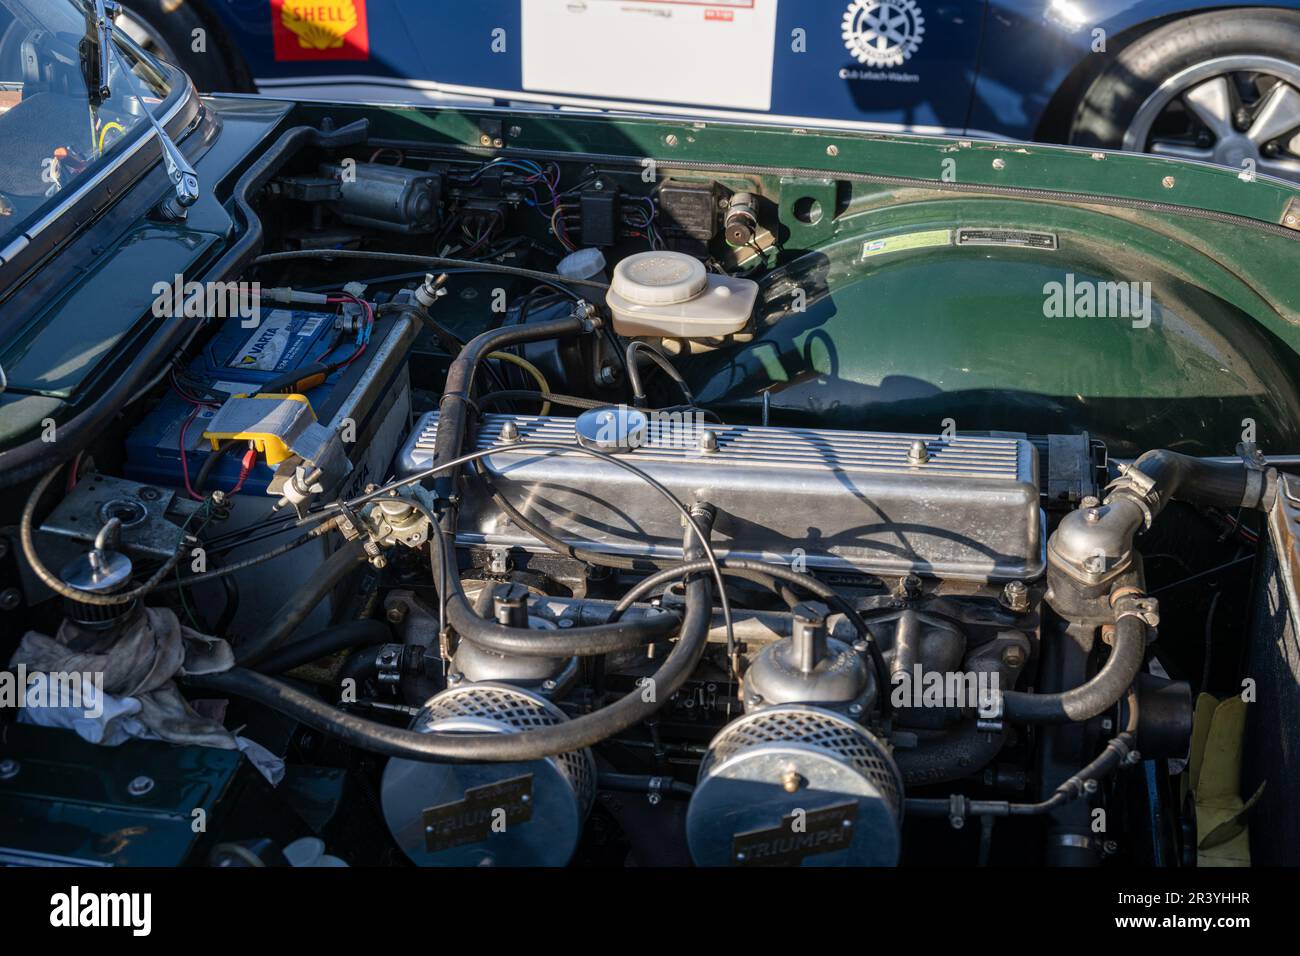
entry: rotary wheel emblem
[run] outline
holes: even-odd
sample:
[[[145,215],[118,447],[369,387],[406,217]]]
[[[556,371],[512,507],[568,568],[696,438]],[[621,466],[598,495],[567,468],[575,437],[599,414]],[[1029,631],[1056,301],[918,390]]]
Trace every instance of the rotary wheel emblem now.
[[[872,67],[890,67],[902,65],[920,46],[924,33],[924,16],[915,0],[853,0],[844,16],[842,34],[846,47],[860,63]]]

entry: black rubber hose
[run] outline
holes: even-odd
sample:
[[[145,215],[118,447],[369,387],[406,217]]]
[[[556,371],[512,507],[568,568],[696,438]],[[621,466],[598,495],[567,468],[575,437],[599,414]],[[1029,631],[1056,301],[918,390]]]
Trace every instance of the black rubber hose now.
[[[509,626],[481,617],[474,609],[457,584],[446,589],[446,619],[451,628],[464,639],[496,654],[539,657],[597,656],[641,647],[668,638],[682,623],[677,616],[667,611],[633,620],[585,626],[568,630],[549,631]],[[446,536],[439,533],[431,539],[430,550],[434,581],[453,581],[456,573],[447,550]],[[445,577],[441,569],[444,564],[448,571]]]
[[[1101,669],[1089,682],[1071,690],[1052,694],[1036,694],[1006,690],[1001,696],[1004,719],[1032,723],[1064,723],[1088,720],[1101,714],[1114,705],[1123,697],[1141,670],[1146,650],[1146,624],[1137,617],[1126,615],[1116,620],[1111,654]]]
[[[694,395],[688,384],[681,374],[659,350],[649,343],[639,340],[633,340],[627,347],[625,353],[625,363],[630,384],[633,392],[634,402],[639,408],[644,405],[646,397],[638,366],[638,355],[644,354],[676,383],[689,406],[695,403]]]
[[[104,426],[149,384],[151,374],[193,338],[203,324],[188,316],[176,316],[166,320],[146,339],[128,367],[101,395],[75,416],[58,425],[58,442],[47,442],[37,438],[0,453],[0,488],[9,487],[31,479],[82,451],[100,434]],[[238,180],[232,194],[235,211],[243,221],[243,230],[206,274],[207,280],[225,280],[247,266],[262,245],[263,227],[248,198],[254,191],[259,190],[304,146],[330,148],[364,142],[368,134],[368,121],[361,120],[335,130],[323,131],[306,125],[287,130],[276,143],[260,155]]]
[[[479,365],[487,354],[518,344],[555,339],[580,333],[588,327],[587,321],[577,316],[519,326],[511,326],[485,331],[468,342],[449,366],[439,410],[439,422],[435,439],[433,465],[450,462],[460,456],[467,428],[470,391]],[[450,469],[439,474],[434,480],[434,496],[442,500],[454,500],[458,469]]]
[[[353,682],[352,686],[357,696],[364,695],[368,696],[378,683],[380,659],[383,645],[362,646],[352,653],[339,670],[336,679],[340,688],[346,688],[349,680]]]
[[[680,514],[688,531],[700,545],[700,551],[708,562],[720,590],[718,597],[726,627],[728,655],[734,659],[734,631],[730,604],[721,570],[707,541],[707,528],[711,526],[716,512],[705,503],[698,503],[688,508],[663,484],[644,471],[618,457],[580,445],[568,445],[546,442],[528,442],[528,449],[551,454],[580,454],[598,459],[632,474],[651,487]],[[400,485],[420,481],[435,474],[451,471],[498,452],[494,446],[463,455],[408,476],[384,487],[377,487],[345,504],[349,507],[356,508],[387,493]],[[449,556],[444,564],[441,560],[434,569],[442,583],[440,590],[442,620],[446,622],[446,607],[453,599],[464,607],[469,607],[457,574],[443,574],[439,569],[454,567]],[[441,525],[449,546],[454,547],[457,512],[455,506],[444,503],[444,510],[437,520],[425,512],[434,527]],[[566,634],[569,640],[579,640],[584,628],[574,628]],[[408,504],[424,512],[424,508],[408,500]],[[340,502],[334,507],[343,508],[345,503]],[[441,553],[432,557],[442,559]]]
[[[330,627],[286,646],[262,659],[255,669],[266,674],[279,674],[345,649],[387,643],[392,638],[387,624],[378,620],[368,619],[350,621]]]
[[[1247,468],[1246,464],[1209,461],[1166,450],[1155,450],[1144,453],[1129,466],[1129,471],[1138,470],[1154,481],[1153,491],[1159,498],[1157,508],[1161,508],[1173,498],[1195,504],[1228,508],[1259,508],[1267,506],[1268,482],[1263,480],[1263,473]]]
[[[956,796],[948,798],[908,798],[905,803],[906,812],[926,816],[950,816],[956,803],[969,816],[1035,816],[1047,814],[1073,802],[1096,788],[1094,785],[1107,777],[1121,766],[1136,762],[1135,751],[1137,731],[1139,722],[1138,697],[1135,688],[1128,691],[1128,718],[1126,729],[1107,742],[1101,754],[1059,785],[1049,798],[1035,803],[1011,803],[1006,801],[974,800]]]
[[[318,700],[284,682],[241,667],[219,674],[184,678],[188,685],[240,696],[269,707],[348,744],[383,755],[427,762],[493,761],[508,762],[533,760],[594,745],[647,719],[663,707],[688,680],[706,649],[712,606],[710,579],[706,575],[689,579],[686,588],[686,608],[678,641],[655,673],[628,694],[601,710],[550,726],[533,728],[512,734],[421,733],[360,718]],[[700,554],[698,546],[691,547],[693,532],[687,529],[689,557]]]
[[[726,558],[717,560],[724,574],[737,571],[754,572],[806,590],[846,616],[867,646],[880,689],[879,697],[882,714],[891,711],[888,691],[891,685],[888,668],[879,647],[862,616],[852,605],[832,588],[810,575],[792,570],[779,565],[744,559]],[[620,600],[611,613],[611,620],[618,620],[634,602],[653,589],[689,573],[710,569],[708,562],[695,561],[684,563],[658,572],[640,581]]]
[[[255,665],[281,646],[306,619],[328,596],[335,586],[367,558],[360,541],[352,541],[342,546],[327,559],[302,588],[297,591],[280,610],[273,615],[271,624],[267,629],[240,645],[235,652],[237,663],[247,666]]]
[[[602,790],[648,794],[665,793],[688,798],[694,793],[694,786],[670,777],[610,772],[598,773],[597,788]]]
[[[196,492],[202,491],[215,468],[226,454],[238,447],[248,445],[246,441],[235,439],[231,439],[221,442],[217,449],[209,451],[191,485]]]

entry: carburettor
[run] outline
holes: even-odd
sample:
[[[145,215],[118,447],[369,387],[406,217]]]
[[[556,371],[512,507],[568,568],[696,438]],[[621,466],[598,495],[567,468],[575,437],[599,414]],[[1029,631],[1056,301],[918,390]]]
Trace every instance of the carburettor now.
[[[887,745],[858,721],[871,711],[879,691],[862,642],[850,645],[828,636],[825,607],[806,603],[795,608],[792,635],[768,646],[759,654],[744,677],[745,715],[727,725],[712,741],[701,764],[697,786],[688,810],[687,829],[691,854],[699,865],[891,865],[897,862],[901,835],[903,780]]]

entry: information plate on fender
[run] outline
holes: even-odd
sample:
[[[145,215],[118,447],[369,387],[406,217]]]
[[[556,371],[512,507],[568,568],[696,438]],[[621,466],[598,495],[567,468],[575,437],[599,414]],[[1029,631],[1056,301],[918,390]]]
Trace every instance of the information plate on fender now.
[[[422,814],[427,852],[435,852],[484,840],[495,832],[503,832],[504,828],[528,821],[532,814],[532,773],[468,789],[462,799],[425,809]]]
[[[810,811],[805,814],[795,813],[784,817],[778,826],[736,834],[733,838],[733,863],[743,866],[798,866],[806,857],[846,849],[853,838],[858,807],[855,801]]]

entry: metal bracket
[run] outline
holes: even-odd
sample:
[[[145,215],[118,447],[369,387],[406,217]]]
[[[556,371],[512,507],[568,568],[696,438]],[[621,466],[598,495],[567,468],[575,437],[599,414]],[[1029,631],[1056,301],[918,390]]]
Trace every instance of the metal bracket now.
[[[1300,197],[1292,197],[1284,208],[1280,223],[1283,227],[1300,231]]]

